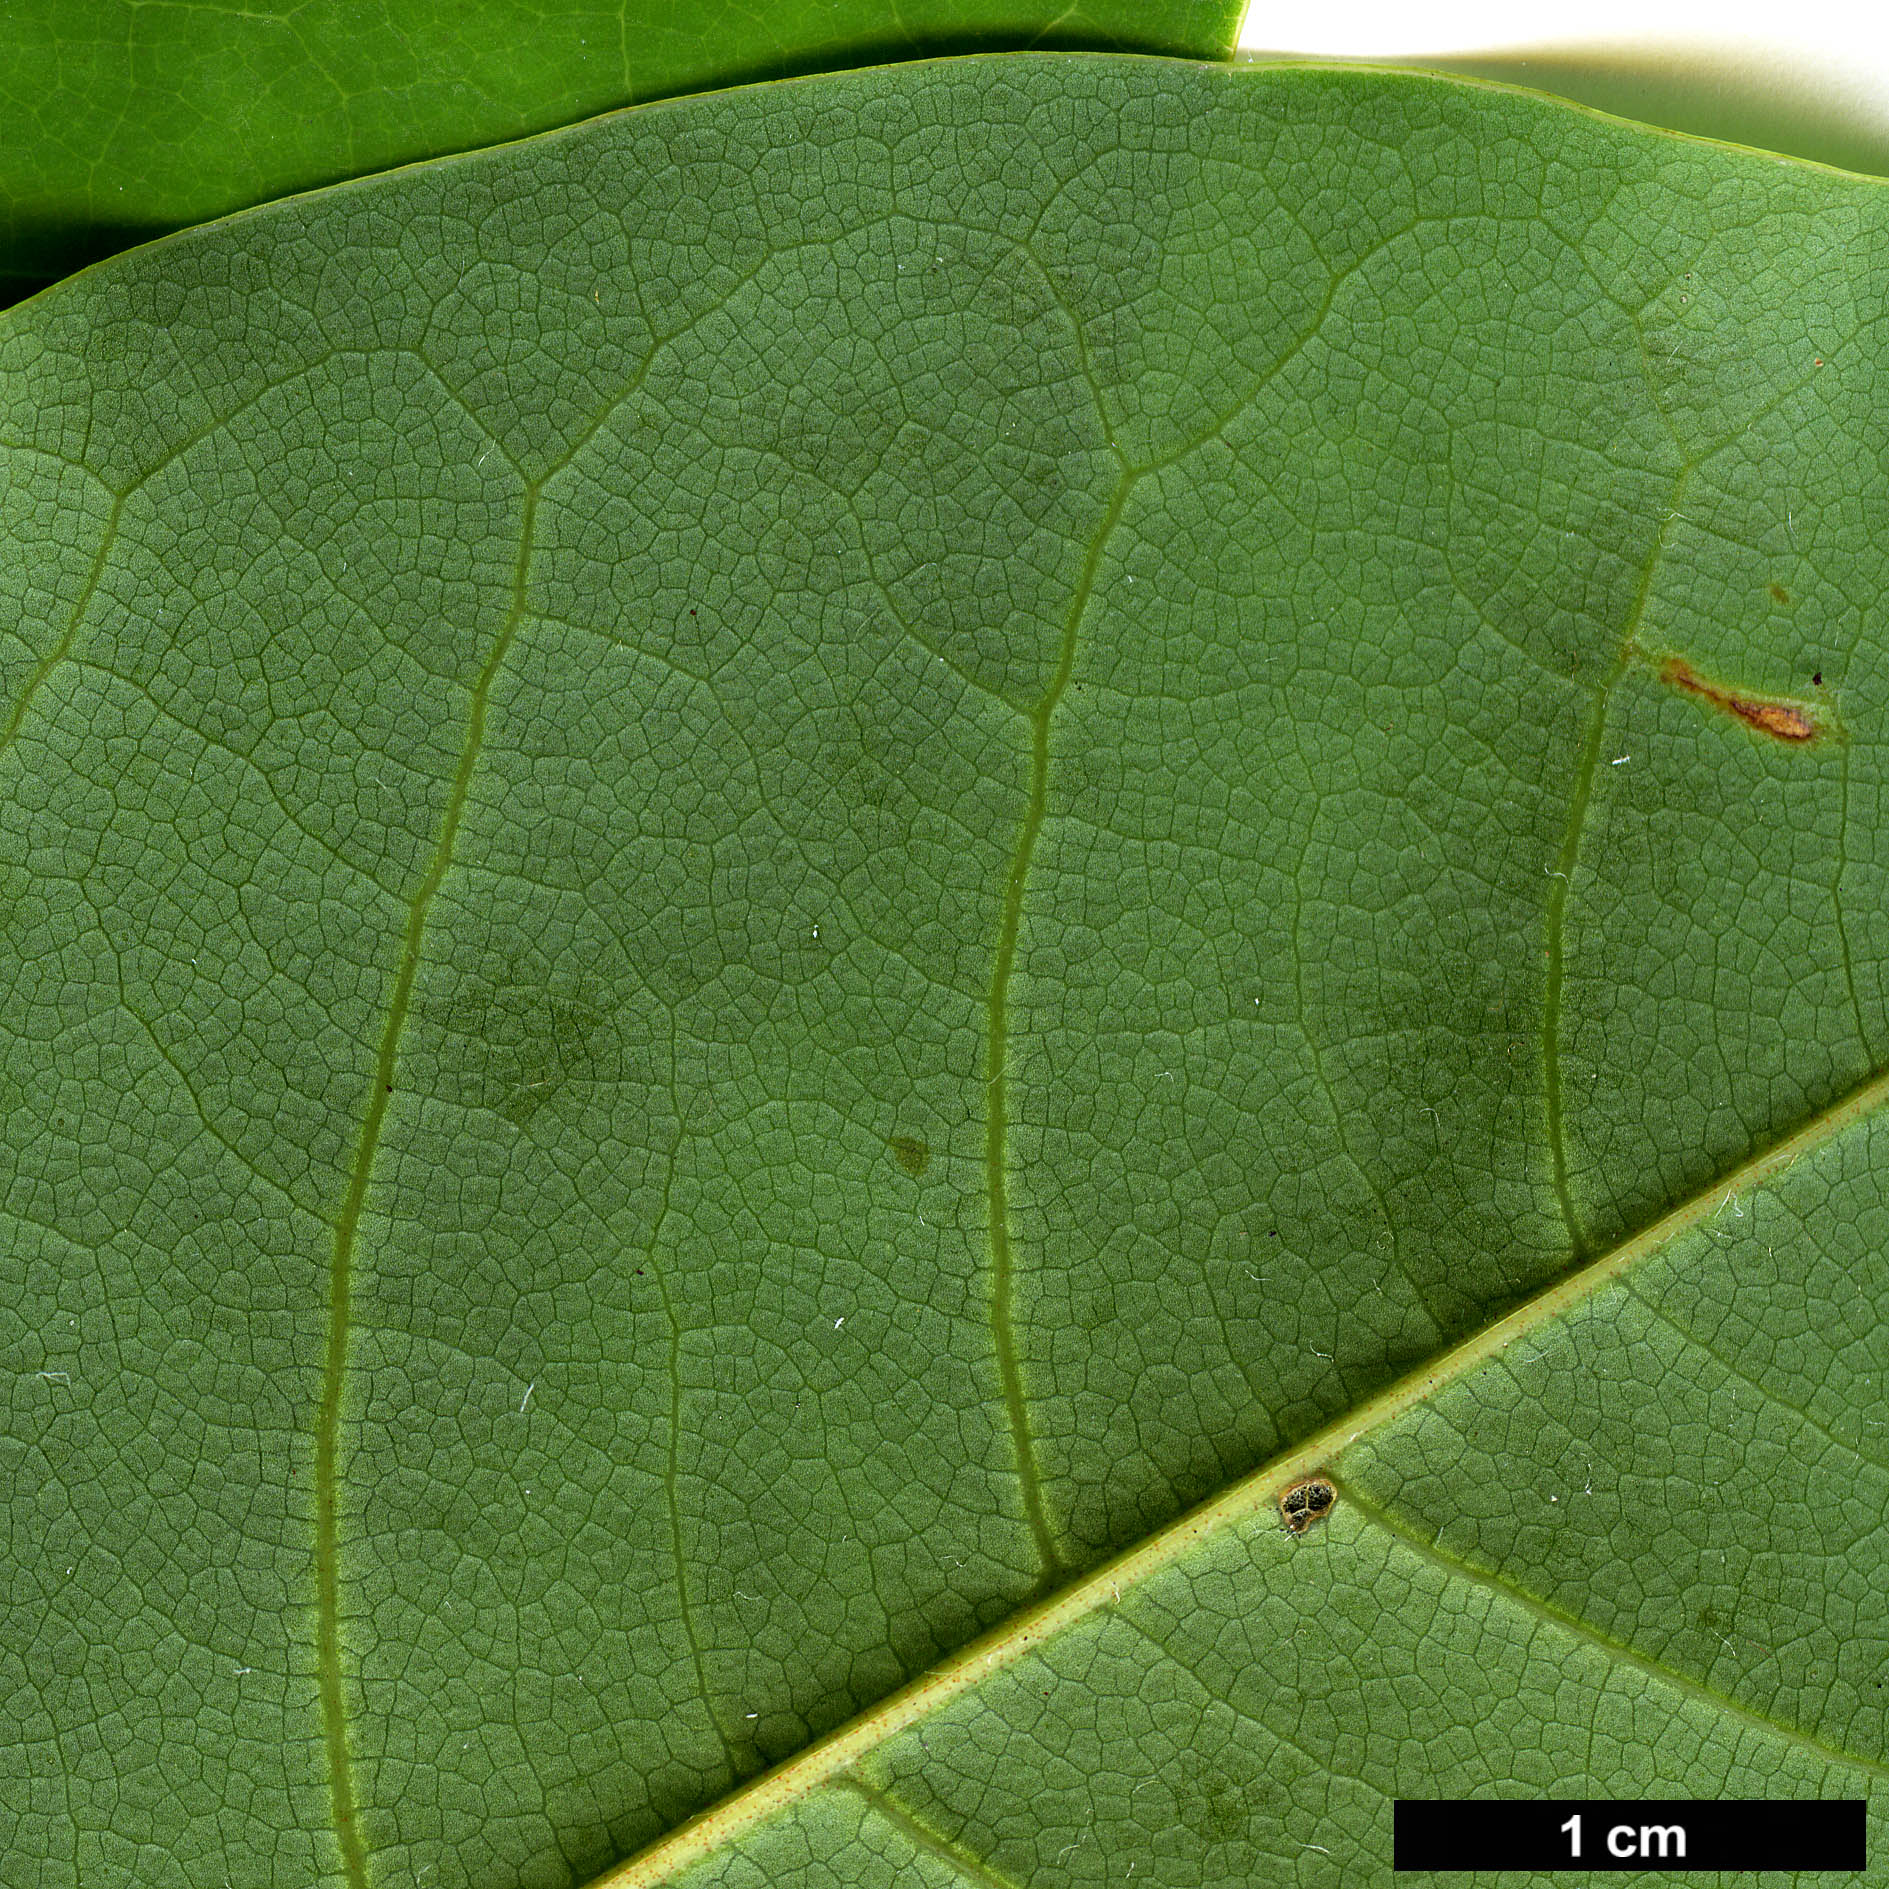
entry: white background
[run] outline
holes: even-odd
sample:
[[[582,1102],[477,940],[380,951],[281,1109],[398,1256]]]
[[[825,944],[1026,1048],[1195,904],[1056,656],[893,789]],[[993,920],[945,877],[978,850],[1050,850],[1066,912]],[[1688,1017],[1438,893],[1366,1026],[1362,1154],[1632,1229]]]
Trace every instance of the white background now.
[[[1873,172],[1889,173],[1889,0],[1866,5],[1829,0],[1541,0],[1531,5],[1471,0],[1252,0],[1239,43],[1247,54],[1339,58],[1438,66],[1558,92],[1627,116]]]

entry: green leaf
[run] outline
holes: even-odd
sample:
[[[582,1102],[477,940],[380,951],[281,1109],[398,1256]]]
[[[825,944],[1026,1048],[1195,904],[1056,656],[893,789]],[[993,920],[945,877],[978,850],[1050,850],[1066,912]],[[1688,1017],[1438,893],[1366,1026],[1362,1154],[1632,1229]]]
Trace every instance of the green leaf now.
[[[549,129],[620,105],[796,73],[942,52],[1049,46],[1226,56],[1244,11],[1238,0],[924,0],[771,0],[760,6],[718,0],[572,0],[551,10],[519,0],[304,0],[298,4],[124,4],[124,0],[16,0],[6,9],[0,60],[0,305],[126,246],[298,190]]]
[[[271,207],[116,260],[0,318],[0,910],[7,926],[0,1325],[9,1369],[6,1851],[40,1882],[567,1885],[665,1840],[619,1881],[1345,1883],[1383,1879],[1394,1795],[1868,1795],[1882,1845],[1889,1488],[1883,1122],[1885,1018],[1883,187],[1471,85],[1406,75],[1019,56],[879,70],[680,102]],[[1316,1474],[1336,1500],[1295,1535],[1279,1498]]]

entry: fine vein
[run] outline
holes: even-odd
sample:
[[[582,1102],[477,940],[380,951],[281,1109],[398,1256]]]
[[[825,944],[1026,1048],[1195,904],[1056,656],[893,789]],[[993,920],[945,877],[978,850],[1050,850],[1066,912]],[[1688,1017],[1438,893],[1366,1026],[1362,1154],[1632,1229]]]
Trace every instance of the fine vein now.
[[[1851,744],[1845,739],[1840,750],[1840,806],[1831,894],[1836,929],[1850,1007],[1865,1067],[1869,1064],[1871,1053],[1869,1037],[1855,973],[1854,961],[1843,904],[1842,883],[1848,868],[1847,848],[1850,802],[1850,764]]]
[[[100,583],[119,530],[125,506],[131,497],[197,444],[272,393],[329,360],[333,351],[324,350],[312,356],[287,375],[262,383],[226,413],[218,414],[177,441],[116,494],[101,531],[101,538],[82,591],[54,648],[34,667],[0,733],[0,753],[4,753],[15,741],[37,696],[51,674],[73,651],[81,624]],[[60,458],[62,462],[99,479],[100,474],[82,462]]]
[[[455,843],[484,736],[488,699],[522,616],[538,494],[535,485],[526,491],[510,609],[473,687],[467,736],[450,790],[433,856],[409,906],[401,959],[383,1026],[373,1079],[344,1204],[336,1222],[330,1280],[329,1326],[315,1439],[315,1546],[319,1685],[334,1823],[349,1889],[367,1889],[366,1853],[358,1822],[341,1671],[338,1520],[339,1482],[338,1445],[350,1323],[351,1266],[358,1227],[394,1082],[398,1047],[417,978],[429,908],[452,862]]]
[[[1292,887],[1292,911],[1289,941],[1301,1035],[1308,1052],[1314,1077],[1326,1100],[1339,1150],[1372,1198],[1385,1225],[1393,1268],[1402,1273],[1402,1256],[1399,1223],[1378,1174],[1356,1151],[1350,1129],[1350,1114],[1341,1103],[1325,1062],[1324,1036],[1311,1015],[1305,977],[1305,952],[1302,946],[1305,872],[1315,815],[1306,821],[1304,841],[1289,879]]]
[[[903,1688],[597,1879],[591,1889],[651,1889],[859,1764],[889,1740],[1091,1615],[1119,1605],[1124,1592],[1172,1565],[1207,1540],[1272,1509],[1286,1485],[1314,1471],[1325,1471],[1346,1446],[1406,1414],[1555,1317],[1566,1314],[1647,1257],[1700,1226],[1730,1201],[1774,1180],[1791,1166],[1889,1103],[1889,1071],[1875,1076],[1763,1153],[1703,1189],[1633,1236],[1393,1383],[1360,1406],[1111,1560],[966,1646]],[[1844,1752],[1844,1763],[1868,1763]]]
[[[81,623],[100,582],[116,537],[126,497],[121,494],[114,502],[103,529],[98,548],[79,597],[72,610],[62,636],[31,672],[4,727],[0,729],[0,754],[13,745],[37,695],[49,675],[71,653]]]
[[[717,1709],[692,1601],[680,1496],[680,1459],[683,1413],[682,1378],[683,1328],[670,1289],[666,1268],[658,1254],[671,1209],[675,1176],[685,1138],[684,1117],[676,1081],[675,1029],[672,1021],[669,1062],[669,1092],[677,1114],[677,1135],[666,1166],[661,1197],[645,1252],[646,1266],[655,1283],[669,1334],[668,1369],[670,1391],[664,1483],[667,1524],[675,1571],[679,1615],[706,1715],[726,1757],[731,1783],[740,1779],[744,1769]]]
[[[1847,1765],[1889,1780],[1889,1766],[1825,1742],[1799,1727],[1767,1715],[1606,1633],[1495,1572],[1451,1554],[1344,1484],[1340,1485],[1342,1498],[1373,1525],[1452,1578],[1473,1582],[1543,1621],[1583,1640],[1617,1663],[1632,1666],[1683,1693],[1750,1726],[1793,1743],[1825,1762]]]
[[[1564,1081],[1561,1066],[1561,1020],[1565,973],[1565,919],[1573,872],[1576,866],[1615,687],[1630,660],[1656,572],[1665,553],[1691,465],[1678,473],[1662,524],[1640,574],[1615,659],[1595,693],[1570,798],[1566,828],[1549,884],[1544,917],[1545,971],[1542,1036],[1545,1123],[1551,1158],[1553,1185],[1570,1244],[1570,1255],[1577,1263],[1588,1255],[1587,1237],[1572,1197],[1566,1140]]]
[[[1014,1260],[1010,1236],[1007,1182],[1007,1087],[1008,993],[1015,960],[1029,869],[1047,809],[1050,725],[1073,672],[1079,630],[1106,547],[1138,475],[1125,470],[1092,541],[1067,612],[1057,666],[1043,696],[1031,713],[1032,753],[1028,802],[1006,883],[988,1007],[986,1142],[989,1232],[992,1253],[991,1314],[994,1347],[1026,1516],[1039,1560],[1043,1587],[1051,1585],[1064,1568],[1047,1516],[1014,1334]]]
[[[841,1785],[863,1799],[877,1815],[902,1833],[914,1848],[939,1860],[978,1889],[1018,1889],[1018,1885],[935,1830],[887,1792],[855,1773],[840,1781]]]

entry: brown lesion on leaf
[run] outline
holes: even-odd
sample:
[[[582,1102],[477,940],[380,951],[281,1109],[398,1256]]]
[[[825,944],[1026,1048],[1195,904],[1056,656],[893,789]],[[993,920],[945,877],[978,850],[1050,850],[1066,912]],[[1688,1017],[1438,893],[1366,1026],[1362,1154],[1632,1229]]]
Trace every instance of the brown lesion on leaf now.
[[[1288,1532],[1295,1536],[1302,1536],[1316,1523],[1328,1515],[1335,1503],[1336,1493],[1332,1483],[1323,1476],[1315,1475],[1296,1482],[1283,1491],[1279,1499],[1282,1521]]]
[[[1785,587],[1780,584],[1773,582],[1768,587],[1769,594],[1775,603],[1781,606],[1788,606],[1791,602],[1791,597]]]
[[[916,1178],[924,1174],[930,1163],[929,1145],[923,1140],[912,1136],[896,1135],[889,1139],[889,1145],[898,1164],[906,1174]]]
[[[1713,683],[1700,676],[1686,661],[1676,656],[1666,658],[1659,668],[1660,680],[1734,716],[1761,733],[1788,744],[1805,744],[1815,740],[1825,732],[1824,725],[1810,705],[1737,691]]]

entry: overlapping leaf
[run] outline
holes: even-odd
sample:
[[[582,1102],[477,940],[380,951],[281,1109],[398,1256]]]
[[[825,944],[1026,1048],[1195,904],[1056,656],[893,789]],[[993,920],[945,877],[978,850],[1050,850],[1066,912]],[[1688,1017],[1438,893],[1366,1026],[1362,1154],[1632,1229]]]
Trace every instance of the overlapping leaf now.
[[[0,306],[67,272],[138,241],[312,186],[549,129],[614,107],[805,71],[1002,47],[1116,48],[1215,57],[1230,51],[1242,11],[1236,0],[909,0],[774,0],[762,7],[717,0],[578,0],[550,9],[516,0],[298,0],[298,4],[125,4],[125,0],[15,0],[0,30]]]

